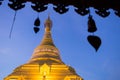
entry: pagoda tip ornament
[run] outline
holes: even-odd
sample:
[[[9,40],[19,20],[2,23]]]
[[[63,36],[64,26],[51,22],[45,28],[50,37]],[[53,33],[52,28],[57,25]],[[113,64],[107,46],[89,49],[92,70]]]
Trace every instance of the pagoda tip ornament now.
[[[51,21],[49,14],[48,17],[44,24],[45,27],[49,27],[51,31],[52,25],[52,19]]]

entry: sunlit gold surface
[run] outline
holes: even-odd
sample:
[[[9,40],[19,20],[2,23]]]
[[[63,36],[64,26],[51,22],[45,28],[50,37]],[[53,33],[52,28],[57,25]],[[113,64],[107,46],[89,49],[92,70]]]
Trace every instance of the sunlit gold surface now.
[[[20,66],[15,69],[11,74],[4,78],[4,80],[82,80],[82,78],[78,75],[77,75],[75,71],[72,67],[67,65],[63,63],[60,57],[59,52],[59,51],[54,44],[52,39],[51,34],[52,22],[49,17],[48,18],[45,23],[45,33],[43,38],[39,46],[35,49],[31,58],[27,63]]]

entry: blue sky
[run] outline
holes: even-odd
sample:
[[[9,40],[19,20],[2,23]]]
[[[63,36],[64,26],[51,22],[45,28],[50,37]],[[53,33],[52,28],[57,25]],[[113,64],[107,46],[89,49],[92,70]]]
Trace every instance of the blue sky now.
[[[43,12],[42,11],[39,15],[41,21],[40,32],[36,35],[33,30],[34,25],[33,25],[38,13],[34,11],[30,8],[31,3],[27,3],[26,7],[23,9],[17,12],[17,14],[11,39],[9,38],[9,34],[12,22],[14,15],[15,12],[8,7],[7,5],[7,1],[4,1],[3,5],[0,6],[0,58],[0,80],[1,80],[13,71],[16,67],[21,65],[27,62],[30,58],[34,50],[39,44],[43,36],[44,30],[44,22],[47,18],[49,13],[50,13],[51,20],[53,21],[52,36],[55,44],[60,51],[61,57],[63,61],[67,64],[72,66],[80,76],[84,78],[84,80],[120,80],[120,35],[120,18],[115,15],[113,11],[114,10],[110,10],[111,14],[107,18],[103,18],[95,14],[93,8],[91,8],[94,20],[95,20],[98,29],[94,34],[100,37],[102,41],[102,43],[98,51],[96,52],[93,47],[89,44],[87,40],[87,36],[91,34],[87,32],[87,25],[88,15],[84,16],[78,15],[78,14],[74,12],[74,8],[71,6],[69,6],[69,10],[66,14],[61,15],[57,13],[52,9],[52,5],[50,4],[47,10]]]

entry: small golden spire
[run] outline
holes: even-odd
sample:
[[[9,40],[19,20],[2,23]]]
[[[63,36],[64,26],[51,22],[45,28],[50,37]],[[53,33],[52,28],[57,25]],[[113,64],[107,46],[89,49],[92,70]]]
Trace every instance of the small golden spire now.
[[[45,28],[45,31],[50,31],[52,27],[52,20],[51,20],[49,15],[48,14],[48,19],[46,20],[44,24]]]
[[[45,31],[44,36],[41,42],[41,45],[50,45],[55,46],[52,39],[51,33],[52,23],[52,19],[51,21],[49,14],[48,17],[44,24],[45,28]]]

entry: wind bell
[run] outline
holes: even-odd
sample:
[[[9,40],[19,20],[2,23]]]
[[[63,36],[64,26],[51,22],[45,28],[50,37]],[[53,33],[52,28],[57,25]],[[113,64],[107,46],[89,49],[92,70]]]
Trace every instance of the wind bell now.
[[[96,51],[98,50],[101,44],[101,39],[97,36],[96,36],[93,34],[94,35],[89,35],[87,38],[88,42],[94,47]],[[88,19],[88,32],[92,33],[96,32],[94,31],[97,31],[97,29],[94,19],[93,20],[92,15],[89,14]]]
[[[40,21],[39,16],[38,16],[35,21],[34,24],[35,27],[33,28],[35,33],[38,33],[40,29],[39,27],[40,25]]]
[[[94,19],[93,21],[92,15],[89,15],[88,20],[88,32],[93,32],[97,31],[96,25]]]
[[[38,11],[38,16],[35,21],[34,24],[35,27],[33,28],[35,33],[38,33],[40,29],[39,27],[40,25],[39,12],[41,12],[47,9],[48,7],[46,3],[44,3],[46,2],[42,3],[38,1],[35,1],[31,3],[34,5],[31,5],[32,9],[36,11],[37,13]]]

